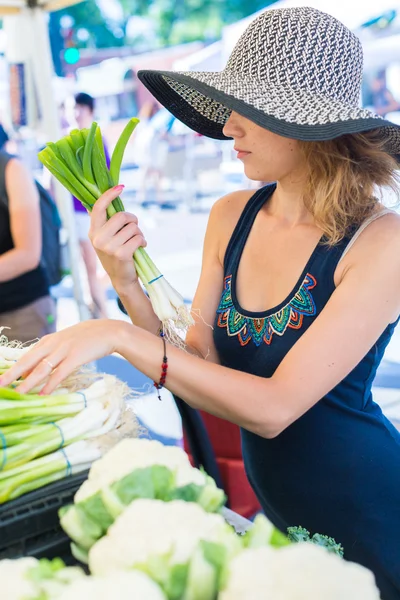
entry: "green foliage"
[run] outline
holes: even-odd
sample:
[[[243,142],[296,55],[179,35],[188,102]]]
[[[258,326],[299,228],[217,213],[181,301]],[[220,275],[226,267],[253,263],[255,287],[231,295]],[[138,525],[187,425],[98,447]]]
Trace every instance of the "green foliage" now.
[[[295,543],[300,542],[306,542],[310,541],[310,532],[304,528],[300,526],[296,526],[298,527],[289,527],[287,531],[288,531],[288,537],[290,541]]]
[[[90,32],[90,38],[88,42],[81,42],[75,40],[78,47],[89,45],[92,47],[103,48],[128,44],[134,45],[144,40],[129,40],[126,35],[126,26],[131,16],[149,18],[154,25],[158,46],[168,46],[195,41],[214,41],[219,39],[223,26],[233,23],[273,4],[277,0],[248,0],[244,2],[240,0],[119,0],[124,17],[120,23],[111,23],[106,20],[95,0],[85,0],[85,1],[57,12],[59,19],[64,15],[69,15],[75,20],[74,32],[83,27]],[[116,32],[119,27],[125,34],[119,37]]]
[[[342,548],[341,544],[336,543],[335,539],[326,535],[318,534],[314,534],[311,539],[312,543],[325,547],[328,551],[336,554],[343,557],[344,553],[343,546]]]
[[[60,28],[60,20],[65,15],[72,17],[74,21],[73,32],[74,30],[73,41],[78,48],[83,48],[87,46],[99,48],[106,48],[119,46],[123,46],[125,43],[124,37],[117,37],[114,32],[116,28],[115,24],[108,22],[104,17],[96,1],[97,0],[86,0],[82,2],[53,13],[52,26]],[[76,36],[76,32],[81,28],[87,29],[90,35],[89,40],[84,42],[79,40]]]
[[[276,0],[250,0],[246,2],[239,0],[153,0],[148,6],[147,15],[154,19],[156,24],[156,32],[162,44],[166,46],[198,40],[213,41],[219,38],[223,27],[266,7]],[[120,0],[121,4],[130,4],[130,0]]]
[[[343,548],[340,544],[335,541],[335,539],[326,535],[318,534],[314,534],[311,538],[309,531],[302,527],[298,526],[299,527],[288,527],[288,537],[290,541],[295,543],[302,542],[309,542],[323,547],[327,549],[328,551],[343,557],[344,553]]]

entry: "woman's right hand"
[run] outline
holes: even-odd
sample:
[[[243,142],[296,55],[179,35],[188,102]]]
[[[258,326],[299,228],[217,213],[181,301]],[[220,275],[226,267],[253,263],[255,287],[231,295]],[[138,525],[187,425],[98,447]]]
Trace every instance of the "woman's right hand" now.
[[[106,210],[113,200],[121,194],[124,186],[116,186],[103,194],[95,203],[91,215],[91,224],[89,232],[89,237],[102,264],[109,276],[115,289],[119,294],[128,289],[133,284],[137,283],[138,279],[133,260],[133,254],[140,247],[145,247],[147,243],[138,225],[138,220],[135,215],[125,212],[119,212],[108,219]]]

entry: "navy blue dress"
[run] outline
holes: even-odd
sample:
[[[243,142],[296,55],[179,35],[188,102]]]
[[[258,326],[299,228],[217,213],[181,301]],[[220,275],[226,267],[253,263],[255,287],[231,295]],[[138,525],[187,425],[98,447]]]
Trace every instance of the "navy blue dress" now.
[[[301,525],[311,531],[330,535],[343,545],[346,558],[363,564],[374,572],[384,600],[400,599],[400,434],[384,416],[379,406],[372,399],[371,388],[378,366],[396,325],[388,326],[379,339],[351,373],[305,414],[274,439],[265,439],[242,429],[243,456],[249,480],[266,514],[276,526],[285,531],[288,526]],[[271,377],[290,349],[319,315],[334,291],[334,272],[349,239],[345,239],[333,248],[320,242],[313,252],[292,292],[280,305],[269,311],[251,312],[241,309],[235,291],[235,281],[242,252],[253,223],[259,211],[276,187],[268,186],[256,192],[247,204],[235,229],[226,251],[224,269],[224,288],[215,321],[214,341],[222,365],[263,377]],[[351,344],[352,339],[343,339],[343,345]]]

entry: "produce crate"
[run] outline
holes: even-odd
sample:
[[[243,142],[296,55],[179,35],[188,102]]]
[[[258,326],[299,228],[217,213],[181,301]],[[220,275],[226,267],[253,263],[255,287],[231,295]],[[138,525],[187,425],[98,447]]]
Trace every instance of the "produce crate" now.
[[[45,557],[50,559],[58,556],[68,564],[76,563],[70,553],[68,538],[61,528],[59,523],[58,510],[63,506],[72,502],[75,493],[87,477],[87,471],[58,481],[0,506],[0,559],[7,558],[16,558],[29,555],[39,558]]]

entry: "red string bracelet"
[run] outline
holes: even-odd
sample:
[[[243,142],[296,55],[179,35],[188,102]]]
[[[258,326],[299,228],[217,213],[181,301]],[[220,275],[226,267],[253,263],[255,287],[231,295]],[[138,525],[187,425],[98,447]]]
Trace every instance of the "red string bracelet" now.
[[[163,360],[161,367],[161,374],[159,382],[154,382],[154,385],[157,390],[157,393],[159,401],[161,401],[160,389],[164,387],[167,375],[168,365],[168,359],[166,353],[166,343],[165,338],[163,332],[160,332],[160,337],[162,338],[163,342],[164,353]]]

